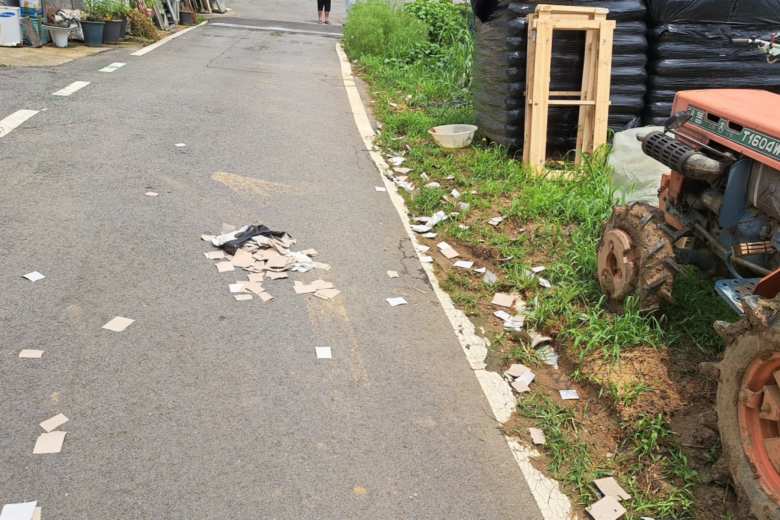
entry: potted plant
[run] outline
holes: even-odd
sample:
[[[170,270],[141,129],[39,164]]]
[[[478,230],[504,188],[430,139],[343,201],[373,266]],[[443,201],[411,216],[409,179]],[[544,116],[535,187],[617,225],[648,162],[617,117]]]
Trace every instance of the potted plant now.
[[[104,0],[85,0],[83,11],[85,15],[85,20],[80,21],[84,36],[84,40],[87,46],[98,47],[102,45],[103,41],[105,21],[105,11]]]
[[[122,23],[120,30],[120,39],[124,39],[128,32],[129,14],[132,9],[130,5],[124,0],[119,0],[118,5],[118,10],[120,14],[120,18]]]
[[[103,37],[103,43],[108,44],[117,44],[121,36],[122,18],[123,7],[124,5],[121,1],[115,0],[103,0],[105,7],[104,11],[105,17],[105,27]]]
[[[71,31],[75,26],[73,19],[67,17],[54,6],[47,6],[46,11],[46,16],[44,26],[49,32],[56,47],[65,49],[68,45],[68,38]]]

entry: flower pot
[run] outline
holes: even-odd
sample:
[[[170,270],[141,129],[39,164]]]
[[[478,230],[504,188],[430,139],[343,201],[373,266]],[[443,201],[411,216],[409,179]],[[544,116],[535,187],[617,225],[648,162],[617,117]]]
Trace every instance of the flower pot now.
[[[195,25],[195,17],[194,13],[186,11],[180,11],[180,25]]]
[[[93,47],[98,47],[102,45],[105,22],[101,21],[80,21],[83,30],[85,45]]]
[[[122,20],[108,20],[105,22],[105,26],[103,34],[103,44],[117,44],[120,38],[120,32],[122,24]]]
[[[68,38],[72,28],[68,27],[52,26],[44,25],[45,28],[48,29],[50,35],[53,41],[55,46],[59,48],[68,48]]]

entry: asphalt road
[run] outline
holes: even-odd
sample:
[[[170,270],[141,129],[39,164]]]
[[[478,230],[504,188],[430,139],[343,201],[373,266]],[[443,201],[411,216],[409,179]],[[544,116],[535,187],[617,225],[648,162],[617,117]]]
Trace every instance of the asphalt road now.
[[[38,500],[47,519],[468,519],[541,518],[444,314],[424,276],[387,194],[373,190],[381,182],[353,124],[332,37],[208,26],[196,29],[140,58],[122,48],[51,69],[0,69],[0,119],[17,109],[46,109],[0,140],[0,267],[0,503]],[[216,273],[199,235],[220,230],[222,224],[262,223],[294,235],[300,249],[315,248],[333,269],[322,277],[335,283],[343,295],[329,302],[294,294],[289,280],[264,283],[276,299],[271,303],[234,301],[227,288],[241,273]],[[315,19],[313,0],[272,0],[261,7],[246,0],[234,3],[232,17],[256,24],[258,20],[310,22]],[[52,455],[32,455],[40,421],[59,413],[69,416],[63,452]],[[113,333],[100,327],[116,315],[136,320],[125,332]],[[78,79],[92,83],[68,98],[50,94]],[[16,358],[22,348],[46,350],[41,361]],[[334,359],[316,360],[314,346],[331,345]],[[20,276],[36,269],[47,277],[33,284]],[[403,295],[410,304],[392,309],[384,300]],[[112,61],[128,64],[112,74],[97,71]],[[343,3],[334,1],[334,21],[343,15]],[[388,269],[401,271],[401,279],[388,279]],[[322,273],[297,275],[311,281]],[[159,197],[143,196],[151,188]]]

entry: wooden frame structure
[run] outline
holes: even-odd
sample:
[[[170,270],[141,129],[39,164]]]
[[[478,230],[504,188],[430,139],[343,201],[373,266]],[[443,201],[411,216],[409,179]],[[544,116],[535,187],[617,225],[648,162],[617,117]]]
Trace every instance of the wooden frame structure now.
[[[592,153],[606,142],[608,118],[613,36],[615,21],[607,20],[608,9],[539,4],[534,13],[528,15],[526,93],[523,161],[538,170],[544,167],[546,156],[548,114],[550,106],[579,106],[579,114],[576,151],[576,162],[580,161],[582,153]],[[550,80],[553,34],[556,30],[580,30],[586,32],[582,85],[580,91],[550,91]]]

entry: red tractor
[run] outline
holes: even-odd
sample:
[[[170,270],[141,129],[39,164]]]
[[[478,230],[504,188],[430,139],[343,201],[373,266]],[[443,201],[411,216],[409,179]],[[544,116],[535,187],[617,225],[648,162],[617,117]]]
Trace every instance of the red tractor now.
[[[735,323],[715,322],[715,328],[726,340],[725,354],[719,364],[717,406],[719,429],[724,453],[739,493],[759,520],[780,520],[780,100],[780,95],[760,90],[696,90],[678,92],[665,130],[650,133],[641,138],[643,152],[671,169],[661,178],[658,207],[640,203],[616,207],[603,233],[598,252],[598,281],[613,307],[621,307],[629,296],[636,298],[643,309],[652,310],[671,300],[673,281],[682,264],[696,264],[706,272],[722,274],[715,284],[716,291],[742,318]]]

